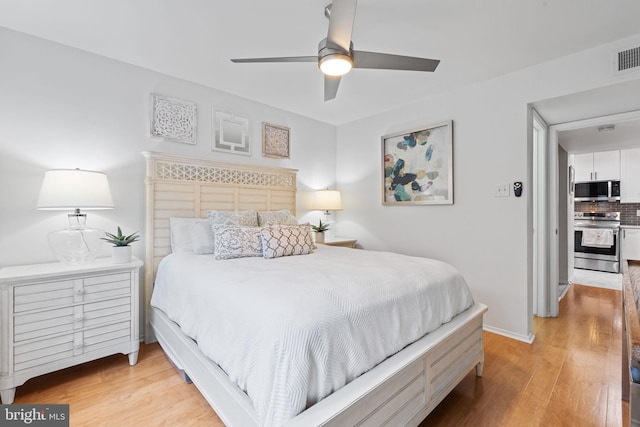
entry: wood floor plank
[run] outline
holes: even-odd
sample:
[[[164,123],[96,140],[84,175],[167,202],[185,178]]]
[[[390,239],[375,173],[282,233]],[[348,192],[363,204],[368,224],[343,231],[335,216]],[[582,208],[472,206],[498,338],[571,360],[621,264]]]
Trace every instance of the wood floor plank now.
[[[541,426],[607,426],[616,427],[629,425],[628,404],[621,400],[621,292],[613,290],[573,285],[560,303],[560,318],[534,318],[535,342],[530,345],[485,332],[485,366],[483,378],[476,378],[470,373],[465,379],[421,425],[421,427],[460,426]],[[481,384],[482,393],[469,394],[473,382]],[[518,389],[524,381],[518,380],[511,384],[504,383],[518,376],[526,379],[526,385]],[[472,407],[461,416],[455,414],[462,407]]]
[[[621,400],[621,342],[622,314],[620,291],[572,285],[560,305],[560,318],[534,318],[535,343],[528,344],[488,332],[484,333],[485,356],[484,375],[480,379],[470,372],[423,423],[421,427],[463,426],[484,427],[538,427],[569,426],[619,427],[629,425],[628,404]],[[125,355],[116,355],[32,379],[17,389],[15,403],[70,403],[71,426],[224,426],[193,384],[184,383],[157,344],[142,345],[138,364],[131,368]]]

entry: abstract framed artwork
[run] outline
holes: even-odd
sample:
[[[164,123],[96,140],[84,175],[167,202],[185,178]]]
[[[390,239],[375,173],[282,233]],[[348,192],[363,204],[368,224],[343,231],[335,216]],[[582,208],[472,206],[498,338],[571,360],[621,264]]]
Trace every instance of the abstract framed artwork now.
[[[169,141],[196,145],[197,141],[197,105],[192,102],[152,93],[150,99],[151,107],[151,136],[155,137],[159,137]]]
[[[213,117],[212,124],[213,128],[212,131],[213,137],[212,146],[212,150],[236,154],[251,155],[250,130],[250,122],[248,117],[238,114],[214,109],[212,113]]]
[[[453,121],[447,121],[432,126],[388,135],[382,137],[382,174],[383,181],[382,200],[383,205],[410,205],[453,204]]]
[[[262,142],[263,156],[277,158],[289,158],[290,156],[289,146],[290,140],[290,128],[263,122],[262,125]]]

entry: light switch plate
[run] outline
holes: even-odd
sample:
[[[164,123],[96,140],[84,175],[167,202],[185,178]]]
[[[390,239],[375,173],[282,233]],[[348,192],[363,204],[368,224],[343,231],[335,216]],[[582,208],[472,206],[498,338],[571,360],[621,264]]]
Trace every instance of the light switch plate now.
[[[495,189],[495,197],[509,197],[510,193],[509,186],[510,188],[509,184],[496,184]]]

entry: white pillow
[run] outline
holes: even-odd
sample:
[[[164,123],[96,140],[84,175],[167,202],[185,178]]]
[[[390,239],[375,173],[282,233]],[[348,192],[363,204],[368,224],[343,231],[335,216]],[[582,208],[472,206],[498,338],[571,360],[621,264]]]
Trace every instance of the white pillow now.
[[[232,211],[210,210],[205,212],[212,227],[221,226],[233,226],[256,227],[258,226],[257,212],[254,210]]]
[[[267,228],[263,228],[261,232],[263,258],[273,258],[285,256],[309,254],[313,251],[314,245],[309,225],[301,225],[289,226],[282,225]]]
[[[185,218],[171,217],[169,222],[170,228],[170,240],[172,252],[193,252],[193,246],[190,230],[191,226],[197,223],[205,223],[208,227],[208,222],[206,219],[198,218]]]
[[[219,260],[246,257],[253,257],[262,256],[261,228],[257,227],[234,227],[220,226],[214,228],[215,232],[215,243],[215,259]]]
[[[297,219],[293,216],[289,210],[281,210],[277,211],[257,211],[258,219],[258,226],[281,225],[298,225]]]
[[[189,233],[191,240],[193,252],[197,254],[210,254],[214,252],[214,234],[211,226],[208,220],[203,220],[194,223],[189,228]]]

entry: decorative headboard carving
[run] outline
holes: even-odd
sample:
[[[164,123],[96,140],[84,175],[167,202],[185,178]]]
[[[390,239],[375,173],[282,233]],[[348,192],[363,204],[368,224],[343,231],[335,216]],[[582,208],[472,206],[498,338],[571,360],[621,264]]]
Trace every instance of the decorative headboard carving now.
[[[296,211],[296,178],[297,170],[293,169],[226,163],[162,153],[142,152],[146,160],[145,195],[145,271],[144,284],[146,316],[145,337],[146,342],[153,340],[148,320],[148,308],[157,266],[164,256],[170,253],[170,242],[169,217],[204,217],[207,210],[236,210],[253,209],[258,211],[289,210],[295,215]]]

